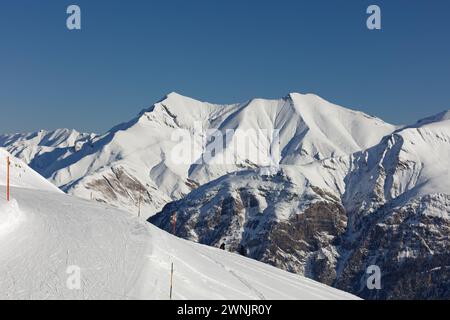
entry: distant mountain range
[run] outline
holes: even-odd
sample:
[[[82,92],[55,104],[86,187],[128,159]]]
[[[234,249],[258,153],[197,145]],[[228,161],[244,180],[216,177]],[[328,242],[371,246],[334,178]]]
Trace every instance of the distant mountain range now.
[[[291,94],[280,100],[255,99],[242,104],[218,105],[202,102],[173,93],[140,113],[134,120],[115,127],[103,135],[82,134],[72,130],[41,131],[33,134],[0,135],[0,145],[24,161],[61,189],[78,197],[105,202],[141,215],[163,229],[172,230],[171,217],[177,213],[176,235],[187,239],[237,252],[286,270],[298,273],[363,297],[373,299],[396,298],[450,298],[450,112],[445,112],[408,126],[394,126],[374,117],[332,104],[315,95]],[[225,134],[229,131],[267,130],[278,135],[266,134],[263,143],[248,139],[248,147],[258,153],[262,162],[254,162],[254,155],[232,147],[239,143],[236,135],[231,135],[219,152],[230,156],[232,163],[211,163],[200,161],[214,142],[203,134],[209,130]],[[191,133],[192,156],[177,162],[172,151],[180,145],[172,136],[178,129]],[[379,265],[382,276],[382,290],[370,290],[366,287],[367,269],[371,265]]]

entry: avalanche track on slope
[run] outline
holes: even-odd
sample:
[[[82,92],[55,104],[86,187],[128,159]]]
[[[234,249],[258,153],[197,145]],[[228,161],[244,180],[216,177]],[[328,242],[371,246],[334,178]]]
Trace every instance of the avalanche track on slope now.
[[[353,299],[357,297],[304,278],[237,255],[178,239],[122,211],[100,204],[79,199],[56,192],[14,188],[12,192],[23,217],[13,231],[1,236],[0,247],[0,299],[169,299],[169,288],[170,266],[174,262],[174,299]],[[78,266],[81,270],[81,285],[79,290],[70,290],[67,285],[69,266]],[[7,206],[4,196],[5,188],[0,186],[0,208]]]

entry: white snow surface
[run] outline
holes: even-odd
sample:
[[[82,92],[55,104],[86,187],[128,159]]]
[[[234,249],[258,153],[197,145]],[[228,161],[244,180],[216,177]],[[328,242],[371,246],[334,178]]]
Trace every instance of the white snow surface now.
[[[13,231],[16,227],[16,226],[20,224],[24,217],[18,206],[17,202],[14,198],[9,202],[2,202],[0,205],[0,239],[7,234]]]
[[[377,118],[332,104],[315,95],[293,93],[282,99],[254,99],[245,103],[221,105],[198,101],[172,92],[129,122],[116,126],[103,135],[81,140],[79,149],[71,148],[77,138],[73,138],[65,145],[52,144],[51,149],[46,149],[33,158],[34,142],[28,139],[11,137],[3,144],[0,136],[0,145],[6,146],[11,153],[19,155],[34,168],[43,168],[39,172],[57,186],[71,194],[88,199],[93,198],[136,213],[141,191],[133,191],[118,182],[113,186],[118,170],[145,189],[148,194],[141,203],[143,215],[147,217],[159,211],[168,202],[182,198],[192,190],[194,185],[202,185],[229,173],[264,166],[268,164],[301,165],[332,157],[342,156],[368,148],[378,143],[380,139],[398,128]],[[266,136],[262,142],[250,141],[250,154],[231,148],[234,144],[240,145],[235,134],[222,152],[233,160],[232,164],[222,165],[214,163],[194,163],[205,155],[211,143],[204,138],[207,129],[216,129],[226,134],[227,130],[265,130]],[[181,164],[172,157],[174,148],[179,144],[172,136],[177,129],[184,129],[192,133],[192,158]],[[276,142],[272,133],[273,129],[280,130],[280,145]],[[27,145],[27,153],[19,152],[23,144]],[[259,163],[255,161],[255,154],[261,155]],[[279,149],[280,153],[274,154],[273,149]],[[99,186],[107,180],[108,186]]]
[[[54,192],[14,188],[15,200],[12,211],[19,210],[23,218],[9,233],[1,235],[0,250],[0,299],[169,299],[170,265],[174,264],[173,299],[357,299],[357,297],[316,282],[228,252],[179,239],[125,212],[97,203]],[[81,269],[81,285],[79,290],[69,289],[67,282],[72,273],[71,265]],[[0,218],[5,215],[6,204],[4,197],[0,196]],[[4,194],[4,187],[0,187],[0,193]]]
[[[226,193],[230,190],[246,189],[255,191],[255,197],[261,189],[280,192],[287,189],[301,197],[286,202],[279,198],[269,205],[278,219],[283,221],[302,211],[302,208],[310,205],[310,201],[324,200],[325,196],[318,196],[314,188],[318,188],[339,199],[348,212],[372,213],[387,203],[394,207],[402,207],[412,203],[421,203],[423,208],[420,212],[426,215],[448,217],[448,204],[445,195],[449,195],[450,183],[450,112],[445,112],[420,121],[416,124],[398,129],[384,137],[378,144],[364,150],[342,156],[331,157],[304,164],[281,163],[278,167],[278,173],[285,177],[277,180],[275,172],[271,172],[266,168],[252,169],[225,175],[191,192],[186,198],[189,204],[209,198],[210,194]],[[258,212],[263,212],[267,207],[261,207]]]
[[[6,190],[3,181],[6,164],[0,167],[0,273],[0,299],[169,299],[170,265],[174,264],[173,299],[356,299],[357,297],[313,281],[237,255],[177,238],[126,212],[92,201],[83,200],[63,193],[20,161],[12,158],[13,165],[20,164],[21,173],[13,176],[14,186],[11,190],[12,198],[10,202],[6,202]],[[73,274],[73,265],[80,269],[80,289],[69,289],[67,282]],[[0,149],[0,158],[7,156],[6,152]]]
[[[7,157],[10,157],[10,184],[12,187],[27,188],[43,190],[61,193],[63,192],[55,186],[32,169],[23,161],[11,155],[6,151],[0,147],[0,185],[6,186],[7,182],[7,176],[6,178],[7,170]]]
[[[81,133],[72,129],[58,129],[53,131],[41,130],[37,132],[30,133],[0,134],[0,146],[6,147],[11,153],[28,163],[36,161],[35,165],[38,167],[41,165],[46,166],[50,161],[66,157],[76,150],[81,148],[84,143],[90,139],[92,139],[97,135],[93,134]],[[55,157],[53,160],[45,156],[56,150]]]

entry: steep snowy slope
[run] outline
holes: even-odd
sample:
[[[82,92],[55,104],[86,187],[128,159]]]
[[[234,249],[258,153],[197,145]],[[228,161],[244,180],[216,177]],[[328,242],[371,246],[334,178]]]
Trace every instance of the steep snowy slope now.
[[[100,204],[53,192],[13,188],[14,201],[6,203],[4,197],[0,197],[0,299],[169,299],[169,280],[171,264],[174,263],[173,299],[356,299],[356,297],[318,283],[236,255],[176,238],[124,212]],[[6,223],[10,223],[8,232],[1,233]],[[6,215],[17,217],[14,221],[10,219],[3,219]],[[4,187],[0,187],[0,194],[4,194]]]
[[[8,147],[12,147],[18,150],[21,146],[24,149],[38,146],[52,148],[62,148],[75,146],[78,141],[82,141],[90,137],[96,136],[92,134],[80,133],[72,129],[58,129],[51,131],[41,130],[37,132],[30,133],[2,134],[0,136],[0,144]],[[29,154],[32,159],[35,155],[30,150]],[[23,150],[19,150],[18,152],[23,152]]]
[[[51,181],[62,189],[80,197],[109,203],[145,218],[161,210],[150,221],[164,229],[171,230],[170,217],[177,212],[177,236],[216,247],[225,244],[227,249],[368,298],[450,298],[449,266],[450,262],[450,174],[450,111],[444,112],[399,129],[376,118],[331,104],[314,95],[291,94],[280,100],[255,99],[243,104],[218,105],[201,102],[172,93],[151,107],[141,112],[137,118],[113,128],[102,136],[86,136],[73,145],[78,138],[47,139],[52,141],[52,148],[35,152],[35,144],[46,139],[30,136],[7,140],[7,149],[24,159]],[[381,268],[383,276],[383,290],[368,290],[365,285],[367,267],[374,264]],[[213,151],[230,162],[204,161],[214,147],[215,133],[225,133],[234,130],[227,138],[223,149]],[[243,143],[237,132],[251,132],[262,133],[260,140],[252,136]],[[3,211],[8,212],[4,221],[20,221],[14,216],[15,203]],[[180,131],[188,134],[189,140],[180,143]]]
[[[346,178],[347,189],[343,199],[350,221],[348,229],[350,237],[343,242],[347,253],[340,266],[342,274],[336,284],[340,288],[373,298],[413,298],[428,299],[433,298],[446,299],[450,298],[450,283],[448,266],[450,265],[450,179],[450,123],[447,111],[436,116],[428,118],[386,137],[381,144],[351,158],[351,171]],[[377,264],[384,272],[385,290],[376,292],[365,291],[356,283],[362,274],[361,270],[371,264]]]
[[[6,151],[0,147],[0,185],[6,186],[7,176],[6,178],[7,169],[7,157],[11,158],[10,159],[10,185],[14,187],[43,190],[55,192],[62,193],[58,188],[41,176],[35,171],[28,167],[28,165],[21,160],[16,158],[11,155]]]
[[[59,150],[41,155],[38,160],[30,159],[30,164],[56,185],[69,193],[84,198],[91,198],[136,212],[140,206],[142,214],[148,217],[158,211],[168,202],[179,199],[198,186],[232,172],[282,163],[286,165],[304,164],[333,156],[339,156],[362,150],[379,142],[383,136],[394,131],[395,127],[373,117],[334,105],[314,95],[291,94],[285,98],[277,100],[255,99],[242,104],[218,105],[202,102],[173,93],[143,112],[136,118],[112,129],[102,136],[92,138],[76,152],[63,157],[59,156]],[[223,149],[217,152],[218,156],[211,161],[206,161],[214,146],[215,134],[219,132],[225,134],[234,130],[227,138]],[[189,141],[180,142],[180,132],[188,133]],[[243,144],[240,132],[249,139]],[[52,160],[42,165],[45,159]],[[259,138],[251,135],[256,132]],[[219,161],[226,158],[231,161]]]
[[[443,116],[449,112],[419,121],[417,124],[405,128],[385,137],[380,144],[363,152],[357,153],[350,157],[349,165],[351,172],[346,178],[346,183],[348,187],[344,196],[344,201],[348,210],[369,213],[385,203],[394,200],[398,205],[411,199],[431,194],[450,193],[450,117]]]
[[[298,273],[368,298],[441,298],[450,297],[448,271],[443,265],[450,265],[450,231],[450,123],[448,113],[442,113],[390,134],[374,147],[349,155],[321,160],[302,165],[282,164],[278,172],[267,172],[261,169],[243,171],[238,174],[228,174],[201,187],[180,200],[166,205],[162,212],[151,218],[151,222],[167,230],[170,228],[170,218],[176,211],[178,218],[178,235],[187,239],[218,247],[224,242],[228,250],[241,253],[284,269]],[[364,286],[367,267],[373,264],[380,266],[386,280],[383,291],[370,291]]]

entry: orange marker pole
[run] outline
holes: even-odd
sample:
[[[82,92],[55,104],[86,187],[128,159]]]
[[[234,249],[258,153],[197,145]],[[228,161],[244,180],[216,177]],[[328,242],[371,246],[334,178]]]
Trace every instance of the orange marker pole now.
[[[171,220],[172,226],[172,232],[174,236],[176,233],[176,229],[177,217],[177,213],[175,212],[172,216]]]
[[[10,199],[10,159],[11,158],[7,157],[7,200],[9,203]]]

